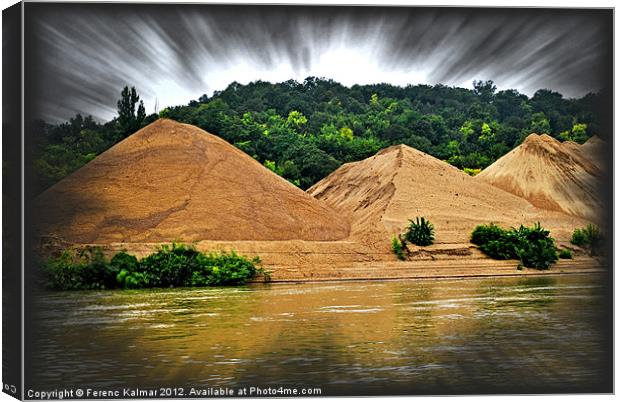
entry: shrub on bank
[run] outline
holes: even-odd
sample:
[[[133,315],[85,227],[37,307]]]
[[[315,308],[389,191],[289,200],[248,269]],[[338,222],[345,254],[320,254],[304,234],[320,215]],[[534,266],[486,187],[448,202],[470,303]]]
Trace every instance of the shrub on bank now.
[[[575,229],[572,235],[571,243],[577,246],[581,247],[588,248],[591,256],[597,255],[603,240],[600,230],[597,226],[592,224],[588,224],[585,228],[579,228]]]
[[[472,243],[478,245],[480,250],[492,258],[504,260],[509,259],[518,259],[522,265],[529,268],[548,269],[550,265],[556,262],[558,258],[554,239],[548,236],[550,232],[541,227],[540,222],[531,227],[526,227],[522,225],[517,229],[513,228],[506,230],[499,227],[493,224],[477,226],[472,233],[471,238]]]
[[[132,289],[154,287],[176,287],[238,285],[243,284],[260,274],[267,275],[259,265],[261,260],[257,257],[251,260],[237,254],[233,251],[204,254],[193,247],[180,244],[172,244],[172,246],[163,246],[154,253],[139,260],[134,256],[120,251],[108,261],[100,249],[90,247],[75,253],[64,251],[59,257],[48,260],[44,267],[48,275],[49,287],[60,290],[78,290],[123,288]]]
[[[394,235],[392,238],[391,245],[392,250],[396,255],[399,260],[405,260],[405,256],[403,250],[404,247],[402,243],[398,237]]]
[[[104,256],[100,249],[90,247],[75,253],[65,250],[58,257],[51,259],[46,263],[45,267],[50,283],[56,284],[57,288],[62,290],[99,289],[105,288],[107,282],[109,278],[107,266]]]
[[[475,228],[471,235],[471,242],[479,246],[488,243],[492,241],[498,241],[504,236],[506,231],[492,223],[488,225],[480,225]]]
[[[423,217],[416,217],[416,221],[410,220],[410,224],[406,231],[404,235],[404,239],[409,242],[418,246],[427,246],[433,244],[434,240],[434,226],[427,220]]]
[[[572,252],[568,249],[562,249],[558,254],[559,258],[562,259],[572,259]]]
[[[427,220],[423,217],[416,217],[416,221],[410,220],[410,224],[402,235],[392,236],[391,244],[391,248],[399,260],[405,260],[410,254],[407,244],[408,242],[418,246],[427,246],[433,244],[434,240],[434,226]]]

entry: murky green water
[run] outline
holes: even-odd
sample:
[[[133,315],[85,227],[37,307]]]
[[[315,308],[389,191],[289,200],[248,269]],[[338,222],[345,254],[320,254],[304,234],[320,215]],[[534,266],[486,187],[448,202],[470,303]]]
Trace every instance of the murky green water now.
[[[51,293],[38,298],[40,337],[34,348],[36,356],[28,388],[80,387],[105,388],[132,386],[218,387],[265,386],[322,387],[323,395],[366,394],[494,392],[543,392],[598,391],[608,374],[608,352],[600,321],[604,301],[598,277],[578,276],[459,280],[364,282],[254,285],[240,288]]]

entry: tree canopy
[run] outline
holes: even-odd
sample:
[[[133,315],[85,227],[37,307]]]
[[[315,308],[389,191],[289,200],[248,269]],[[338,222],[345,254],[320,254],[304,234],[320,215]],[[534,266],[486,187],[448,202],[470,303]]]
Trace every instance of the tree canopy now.
[[[444,160],[460,168],[482,169],[520,143],[532,132],[545,133],[562,140],[571,140],[582,143],[594,134],[602,135],[601,94],[592,93],[578,99],[568,99],[553,91],[541,88],[531,98],[514,90],[497,91],[493,81],[474,81],[472,89],[434,85],[410,85],[403,87],[386,84],[344,86],[332,80],[310,77],[301,82],[291,80],[275,84],[259,81],[243,85],[233,81],[225,90],[202,96],[186,105],[165,108],[157,115],[146,116],[142,102],[134,88],[125,87],[118,102],[118,116],[111,121],[103,124],[79,115],[62,124],[37,123],[36,168],[40,191],[69,174],[123,138],[161,116],[195,125],[221,137],[238,147],[281,176],[305,189],[324,177],[344,163],[363,159],[390,145],[405,144]]]

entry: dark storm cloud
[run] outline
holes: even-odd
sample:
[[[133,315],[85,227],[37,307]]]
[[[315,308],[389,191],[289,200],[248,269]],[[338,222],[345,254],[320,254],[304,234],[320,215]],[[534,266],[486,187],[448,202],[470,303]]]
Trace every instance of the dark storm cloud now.
[[[115,103],[122,85],[135,85],[151,112],[156,98],[161,106],[185,103],[203,94],[223,89],[232,81],[247,82],[253,80],[283,81],[291,78],[301,80],[310,75],[332,78],[346,85],[380,82],[389,82],[400,85],[424,83],[469,86],[474,79],[493,79],[500,88],[515,88],[529,95],[541,88],[550,88],[570,97],[581,96],[606,84],[610,44],[610,20],[606,11],[517,9],[470,9],[374,8],[251,6],[77,4],[71,5],[29,4],[26,10],[34,15],[29,21],[32,47],[30,55],[37,78],[33,84],[41,116],[52,120],[65,119],[80,111],[106,120],[115,114]]]

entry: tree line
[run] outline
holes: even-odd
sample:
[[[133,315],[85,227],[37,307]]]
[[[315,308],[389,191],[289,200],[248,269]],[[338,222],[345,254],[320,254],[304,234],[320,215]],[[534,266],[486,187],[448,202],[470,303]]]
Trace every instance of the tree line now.
[[[549,134],[555,138],[583,143],[591,136],[605,134],[600,132],[604,124],[601,111],[606,94],[592,92],[578,99],[565,98],[559,93],[544,88],[529,97],[513,89],[498,91],[493,81],[475,81],[471,89],[438,85],[410,85],[403,87],[386,84],[344,86],[332,80],[310,77],[301,82],[291,80],[275,84],[257,80],[244,86],[236,82],[210,96],[204,95],[186,105],[165,108],[158,114],[146,115],[143,104],[134,88],[124,88],[117,105],[119,114],[109,122],[99,123],[91,117],[78,115],[63,124],[48,124],[42,121],[36,123],[35,165],[38,191],[43,190],[71,173],[119,141],[161,116],[195,125],[221,137],[252,156],[271,170],[304,189],[309,187],[345,163],[363,159],[388,146],[402,143],[423,151],[469,172],[484,168],[520,143],[532,132]]]

